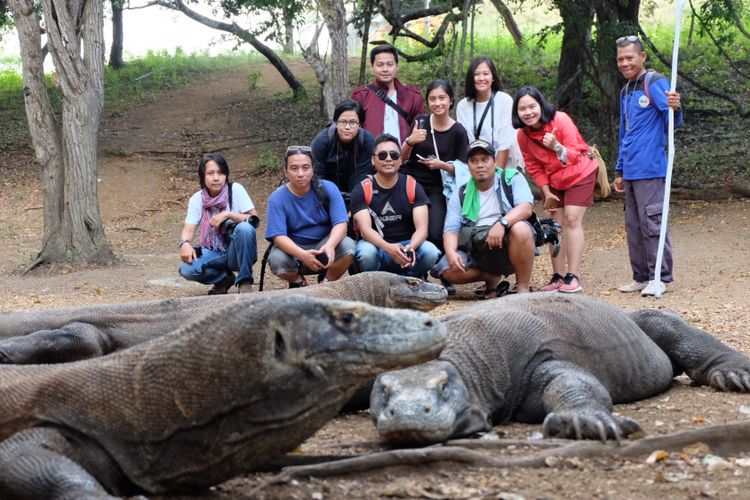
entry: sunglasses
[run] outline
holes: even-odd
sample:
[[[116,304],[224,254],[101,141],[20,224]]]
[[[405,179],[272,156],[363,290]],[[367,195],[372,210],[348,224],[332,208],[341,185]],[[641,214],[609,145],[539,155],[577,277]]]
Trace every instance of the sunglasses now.
[[[302,154],[308,156],[312,158],[312,149],[308,146],[289,146],[286,151],[285,157],[287,158],[293,155]]]
[[[375,156],[380,160],[383,161],[387,160],[387,159],[389,155],[392,160],[396,160],[400,158],[401,155],[399,151],[381,151],[376,154],[372,155]]]
[[[628,35],[618,38],[616,41],[616,45],[620,45],[628,43],[640,43],[640,40],[638,36],[634,35]]]

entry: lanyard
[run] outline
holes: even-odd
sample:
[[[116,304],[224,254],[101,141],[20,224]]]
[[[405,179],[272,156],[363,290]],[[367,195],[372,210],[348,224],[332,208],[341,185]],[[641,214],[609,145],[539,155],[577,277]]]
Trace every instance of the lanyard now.
[[[476,99],[474,100],[473,105],[474,138],[479,139],[483,124],[488,111],[492,110],[491,117],[491,135],[494,135],[494,99],[496,92],[493,91],[491,98],[482,115],[478,127],[476,121]],[[494,136],[487,142],[494,143]]]

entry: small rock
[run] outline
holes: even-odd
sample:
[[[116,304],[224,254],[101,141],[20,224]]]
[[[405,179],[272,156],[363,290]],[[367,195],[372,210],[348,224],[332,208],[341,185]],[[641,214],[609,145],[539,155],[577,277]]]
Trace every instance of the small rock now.
[[[735,464],[740,467],[750,467],[750,458],[740,458],[736,460],[735,459]]]
[[[732,464],[720,457],[713,455],[707,455],[702,459],[702,463],[707,467],[707,472],[713,472],[719,470],[732,468]]]

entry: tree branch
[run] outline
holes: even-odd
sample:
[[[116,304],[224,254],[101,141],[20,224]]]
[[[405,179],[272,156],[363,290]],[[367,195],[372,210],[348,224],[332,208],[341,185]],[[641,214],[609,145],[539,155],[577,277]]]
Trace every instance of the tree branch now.
[[[750,116],[750,112],[748,112],[740,101],[726,94],[713,90],[702,84],[686,73],[678,69],[678,75],[704,92],[715,97],[722,99],[734,105],[739,115],[744,118],[745,117]],[[666,58],[658,49],[648,37],[640,25],[638,25],[637,28],[642,40],[645,41],[651,50],[655,55],[665,66],[670,67],[671,63]]]
[[[295,98],[300,97],[306,93],[304,88],[285,64],[276,54],[276,53],[264,44],[253,34],[249,31],[241,27],[234,22],[228,23],[209,18],[191,9],[184,4],[182,0],[156,0],[154,3],[173,10],[178,10],[190,18],[204,25],[214,29],[230,33],[242,40],[248,43],[266,58],[277,70],[285,80],[292,90]]]
[[[690,0],[689,4],[694,17],[697,18],[703,30],[703,32],[707,34],[719,52],[725,59],[731,68],[735,70],[740,75],[747,79],[750,78],[750,75],[746,74],[742,69],[736,66],[734,62],[715,38],[709,26],[705,22],[703,18],[697,13],[692,0]]]
[[[421,465],[438,462],[457,462],[479,467],[492,468],[535,468],[549,466],[550,459],[609,457],[613,458],[645,456],[656,450],[677,451],[693,443],[702,442],[708,445],[712,452],[727,456],[743,453],[750,447],[750,420],[640,439],[621,445],[611,442],[557,440],[550,445],[545,441],[524,441],[524,446],[549,448],[522,456],[497,457],[468,449],[464,446],[452,446],[457,443],[468,444],[471,440],[454,441],[443,445],[417,449],[401,449],[381,452],[312,465],[292,466],[284,468],[281,473],[255,488],[249,496],[254,497],[263,489],[271,485],[283,484],[295,479],[311,477],[325,477],[364,472],[399,465]],[[512,445],[519,446],[519,440],[513,440],[509,443],[500,440],[483,442],[482,447],[501,448]]]

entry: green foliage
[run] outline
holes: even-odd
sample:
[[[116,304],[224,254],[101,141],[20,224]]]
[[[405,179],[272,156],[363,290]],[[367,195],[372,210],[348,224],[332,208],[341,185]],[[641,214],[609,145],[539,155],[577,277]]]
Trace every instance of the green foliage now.
[[[266,173],[276,174],[282,172],[282,161],[266,144],[262,144],[259,146],[258,157],[254,164],[253,175],[260,175]]]
[[[257,87],[258,83],[262,76],[262,71],[253,71],[246,73],[245,78],[248,90],[250,92],[254,91]]]
[[[186,54],[182,49],[176,48],[174,54],[170,54],[165,50],[155,52],[150,50],[145,57],[126,62],[125,68],[117,70],[105,67],[105,107],[118,107],[122,105],[130,105],[134,102],[152,100],[158,93],[197,80],[210,79],[214,72],[240,66],[248,63],[251,56],[241,53],[235,53],[212,57],[205,53],[199,54]]]

